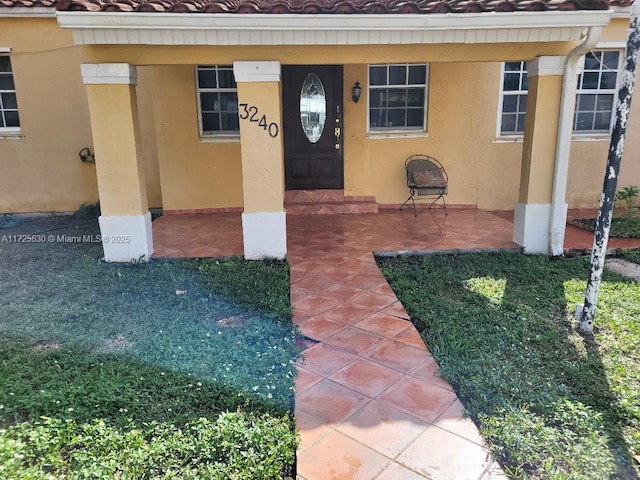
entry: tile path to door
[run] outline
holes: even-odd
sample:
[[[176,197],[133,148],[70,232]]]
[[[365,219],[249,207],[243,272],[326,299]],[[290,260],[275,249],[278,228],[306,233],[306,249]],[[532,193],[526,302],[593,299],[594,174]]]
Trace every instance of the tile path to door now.
[[[511,241],[513,224],[511,214],[502,212],[495,214],[478,210],[451,210],[448,217],[438,210],[420,212],[417,218],[411,213],[389,212],[366,215],[338,215],[292,216],[287,219],[288,258],[291,266],[291,301],[294,308],[294,320],[304,335],[319,342],[302,352],[295,389],[297,426],[302,437],[297,456],[299,480],[360,479],[441,479],[445,480],[506,478],[490,456],[473,422],[464,416],[462,406],[449,384],[438,376],[438,368],[402,306],[376,266],[373,252],[505,248],[517,247]],[[209,257],[242,254],[242,234],[239,214],[164,216],[153,222],[156,257]],[[593,236],[569,227],[566,247],[590,249]],[[609,246],[629,246],[613,240]]]

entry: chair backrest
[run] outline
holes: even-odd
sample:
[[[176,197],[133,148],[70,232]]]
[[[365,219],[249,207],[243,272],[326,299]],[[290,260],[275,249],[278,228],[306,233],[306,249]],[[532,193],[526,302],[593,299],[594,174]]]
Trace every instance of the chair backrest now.
[[[412,155],[405,161],[405,165],[407,177],[407,186],[415,188],[446,188],[448,183],[448,177],[444,168],[436,159],[425,155]]]

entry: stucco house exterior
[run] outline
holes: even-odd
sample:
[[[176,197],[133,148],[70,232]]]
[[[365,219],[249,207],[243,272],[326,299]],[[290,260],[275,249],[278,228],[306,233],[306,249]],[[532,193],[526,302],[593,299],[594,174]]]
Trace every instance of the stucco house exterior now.
[[[102,236],[126,236],[130,243],[104,243],[105,259],[120,262],[153,254],[150,207],[161,207],[166,215],[205,212],[241,212],[246,258],[286,257],[286,216],[301,213],[375,213],[382,209],[397,209],[407,198],[404,159],[421,152],[439,159],[449,174],[449,207],[515,211],[514,240],[529,252],[558,253],[562,251],[567,208],[595,207],[598,203],[629,22],[630,0],[0,0],[0,212],[73,211],[83,202],[100,200]],[[640,184],[640,102],[634,101],[619,185]],[[89,146],[96,163],[80,161],[78,152]],[[361,86],[360,99],[353,96],[355,85]],[[302,198],[320,203],[300,203]]]

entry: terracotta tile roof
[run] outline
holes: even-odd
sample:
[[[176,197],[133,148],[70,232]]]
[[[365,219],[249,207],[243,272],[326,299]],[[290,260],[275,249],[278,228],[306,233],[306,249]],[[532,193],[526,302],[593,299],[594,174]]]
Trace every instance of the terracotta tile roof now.
[[[0,8],[5,7],[55,7],[58,2],[57,0],[0,0]]]
[[[612,6],[630,6],[634,0],[0,0],[0,7],[49,7],[56,6],[58,10],[71,11],[138,12],[205,13],[316,14],[394,14],[467,13],[490,12],[579,10],[605,10]]]

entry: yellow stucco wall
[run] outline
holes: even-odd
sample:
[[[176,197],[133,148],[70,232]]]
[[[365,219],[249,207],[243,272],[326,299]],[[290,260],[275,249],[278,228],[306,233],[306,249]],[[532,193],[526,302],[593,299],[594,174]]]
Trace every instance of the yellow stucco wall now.
[[[0,46],[11,48],[10,55],[16,88],[22,135],[15,137],[0,137],[0,212],[73,211],[83,202],[96,201],[98,197],[94,164],[81,163],[78,153],[83,147],[92,146],[86,96],[80,75],[81,49],[72,46],[71,33],[58,28],[55,19],[12,19],[0,18]]]
[[[159,167],[163,201],[163,209],[168,210],[185,210],[242,207],[242,170],[239,138],[231,141],[200,140],[199,132],[195,77],[195,68],[189,65],[152,67],[150,86],[155,122]]]
[[[81,162],[78,153],[84,147],[93,147],[86,92],[80,73],[82,49],[73,45],[71,32],[59,28],[54,18],[0,18],[0,47],[11,48],[10,56],[15,80],[22,134],[18,136],[0,136],[0,213],[67,211],[75,211],[82,203],[98,201],[98,196],[95,164]],[[153,121],[149,121],[150,101],[142,88],[140,113],[142,128],[141,156],[145,167],[149,205],[159,207],[162,203],[154,140],[149,134],[148,125],[154,133]],[[143,86],[146,82],[143,74],[140,82]]]
[[[345,191],[347,195],[374,195],[380,204],[401,204],[407,196],[403,164],[406,157],[414,153],[427,153],[441,160],[450,176],[449,204],[475,205],[484,209],[512,209],[518,200],[523,142],[496,138],[500,82],[500,60],[530,59],[535,55],[556,55],[568,53],[573,44],[509,45],[472,45],[289,47],[179,47],[117,46],[73,47],[70,32],[58,28],[54,19],[0,19],[0,46],[11,47],[23,134],[21,139],[0,139],[0,212],[19,211],[74,210],[80,203],[97,199],[95,165],[81,163],[76,152],[92,143],[85,87],[79,73],[80,62],[128,62],[139,66],[137,92],[140,123],[140,156],[145,172],[148,205],[162,206],[167,210],[189,210],[243,207],[241,147],[239,139],[223,141],[199,138],[194,64],[230,64],[235,60],[280,60],[282,64],[344,64],[344,139]],[[365,87],[367,83],[367,63],[429,62],[428,134],[400,137],[367,134],[367,88],[358,104],[351,102],[351,87],[357,79]],[[571,207],[595,206],[604,171],[608,139],[573,141],[567,198]],[[640,184],[640,117],[640,100],[634,101],[619,185]],[[603,34],[602,42],[625,41],[628,21],[616,18]],[[42,77],[41,67],[47,65],[46,82]]]

